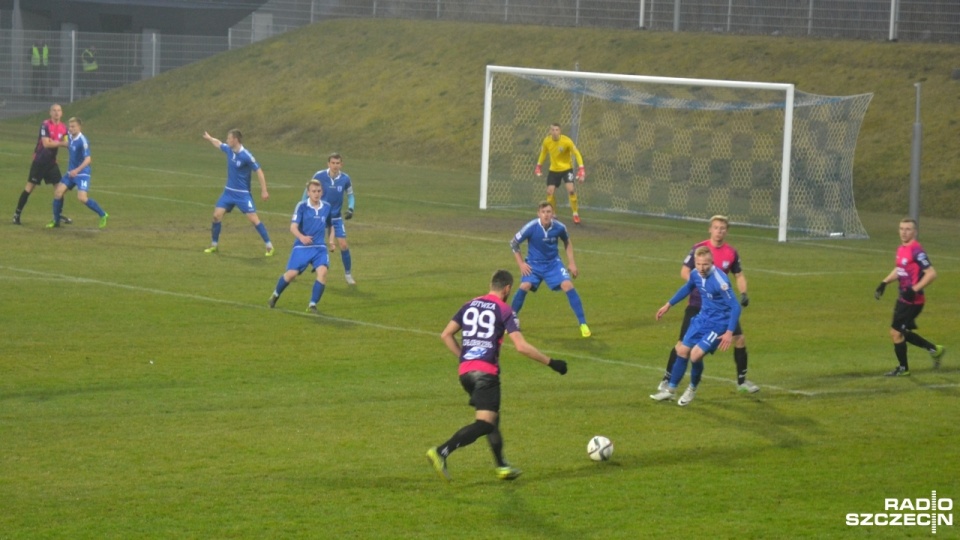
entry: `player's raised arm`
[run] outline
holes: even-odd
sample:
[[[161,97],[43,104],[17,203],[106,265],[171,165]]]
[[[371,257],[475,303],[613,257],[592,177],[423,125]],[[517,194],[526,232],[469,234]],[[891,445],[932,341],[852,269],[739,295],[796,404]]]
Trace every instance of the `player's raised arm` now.
[[[208,132],[205,131],[203,137],[204,139],[208,141],[215,147],[219,149],[223,142],[216,138],[211,136]]]

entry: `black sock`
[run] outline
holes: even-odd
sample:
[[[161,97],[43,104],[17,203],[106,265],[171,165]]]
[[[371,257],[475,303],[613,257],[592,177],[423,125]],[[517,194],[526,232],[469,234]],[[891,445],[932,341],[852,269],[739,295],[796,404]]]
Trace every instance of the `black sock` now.
[[[912,331],[907,331],[905,335],[906,342],[929,351],[936,349],[935,345]]]
[[[672,371],[674,365],[677,358],[676,348],[672,348],[670,353],[667,364],[665,373],[662,380],[665,381],[669,381]]]
[[[734,348],[734,357],[737,373],[737,384],[740,385],[744,384],[746,378],[748,366],[748,360],[746,348]]]
[[[17,208],[15,214],[20,215],[27,202],[31,192],[24,190],[21,194],[19,199]]]
[[[480,437],[488,434],[496,428],[492,424],[481,420],[477,420],[473,423],[463,427],[457,432],[446,442],[438,448],[438,453],[445,458],[455,450],[462,446],[466,446],[473,443]]]
[[[494,430],[487,434],[487,439],[494,457],[497,467],[505,467],[507,464],[503,456],[503,439],[498,427],[499,426],[494,426]]]
[[[907,349],[907,345],[905,341],[904,342],[896,343],[894,344],[894,348],[897,359],[900,365],[901,366],[908,370]]]

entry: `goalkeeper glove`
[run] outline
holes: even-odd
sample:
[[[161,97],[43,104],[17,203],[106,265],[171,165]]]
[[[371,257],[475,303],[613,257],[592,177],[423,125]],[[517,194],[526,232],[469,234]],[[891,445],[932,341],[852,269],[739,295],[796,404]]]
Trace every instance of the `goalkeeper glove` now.
[[[542,169],[541,164],[537,164],[535,167],[535,175],[538,176],[542,176]]]
[[[911,287],[907,287],[909,288],[904,289],[900,294],[903,299],[909,302],[913,302],[916,297],[916,291]]]
[[[353,216],[354,211],[352,208],[348,208],[345,214],[344,215],[344,219],[346,220],[350,220]]]
[[[549,367],[561,375],[567,374],[567,365],[566,361],[558,359],[550,359],[548,366]]]
[[[885,291],[887,284],[886,282],[881,282],[876,289],[874,295],[876,300],[880,300]]]
[[[742,292],[741,294],[740,301],[741,306],[746,307],[749,305],[749,300],[748,296],[746,292]]]
[[[578,168],[577,177],[577,178],[581,180],[585,178],[585,168],[582,166]]]

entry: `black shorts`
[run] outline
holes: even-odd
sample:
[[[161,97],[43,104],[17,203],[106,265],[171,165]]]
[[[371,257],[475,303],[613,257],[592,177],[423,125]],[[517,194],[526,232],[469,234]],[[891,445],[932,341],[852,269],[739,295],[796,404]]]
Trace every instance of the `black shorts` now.
[[[682,341],[690,325],[691,319],[700,313],[700,306],[692,306],[688,304],[685,310],[680,332],[678,340]],[[743,333],[739,320],[733,334],[735,336],[741,336]]]
[[[573,169],[559,172],[549,171],[547,176],[546,183],[549,186],[560,187],[561,182],[572,183],[574,179]]]
[[[499,412],[501,398],[500,381],[498,376],[478,371],[471,371],[460,376],[459,379],[461,384],[464,389],[470,396],[469,404],[477,410],[483,410]]]
[[[59,167],[57,163],[46,164],[34,162],[31,165],[28,182],[39,186],[41,182],[52,185],[60,182],[62,177]]]
[[[923,310],[924,304],[907,304],[898,300],[895,305],[891,327],[895,330],[902,332],[905,330],[914,330],[918,328],[915,320]]]

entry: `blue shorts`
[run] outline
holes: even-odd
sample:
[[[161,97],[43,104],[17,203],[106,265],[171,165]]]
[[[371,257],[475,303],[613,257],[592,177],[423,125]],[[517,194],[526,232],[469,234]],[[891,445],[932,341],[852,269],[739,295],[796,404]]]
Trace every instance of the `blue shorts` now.
[[[312,246],[308,247],[298,246],[293,249],[288,262],[286,270],[296,270],[299,274],[304,272],[308,265],[312,265],[315,270],[321,266],[325,266],[329,268],[329,261],[328,252],[324,244],[318,246]]]
[[[554,291],[559,290],[562,282],[571,280],[571,276],[559,257],[553,261],[546,263],[531,263],[527,261],[531,268],[531,274],[522,277],[521,283],[528,283],[532,284],[531,291],[535,292],[538,288],[541,282],[545,281],[550,290]]]
[[[721,337],[727,330],[726,323],[720,324],[715,321],[706,320],[697,315],[691,320],[690,325],[682,340],[683,345],[692,348],[697,346],[707,354],[711,354],[716,350],[719,345]]]
[[[216,203],[216,208],[223,208],[229,213],[235,206],[244,214],[256,212],[252,197],[249,192],[241,192],[229,190],[225,190]]]
[[[346,234],[344,220],[342,217],[332,218],[328,218],[326,225],[328,227],[332,227],[336,238],[346,238]]]
[[[76,186],[78,191],[83,191],[85,192],[89,190],[90,174],[79,174],[75,177],[72,177],[68,174],[62,177],[61,182],[66,186],[68,190],[72,190]]]

